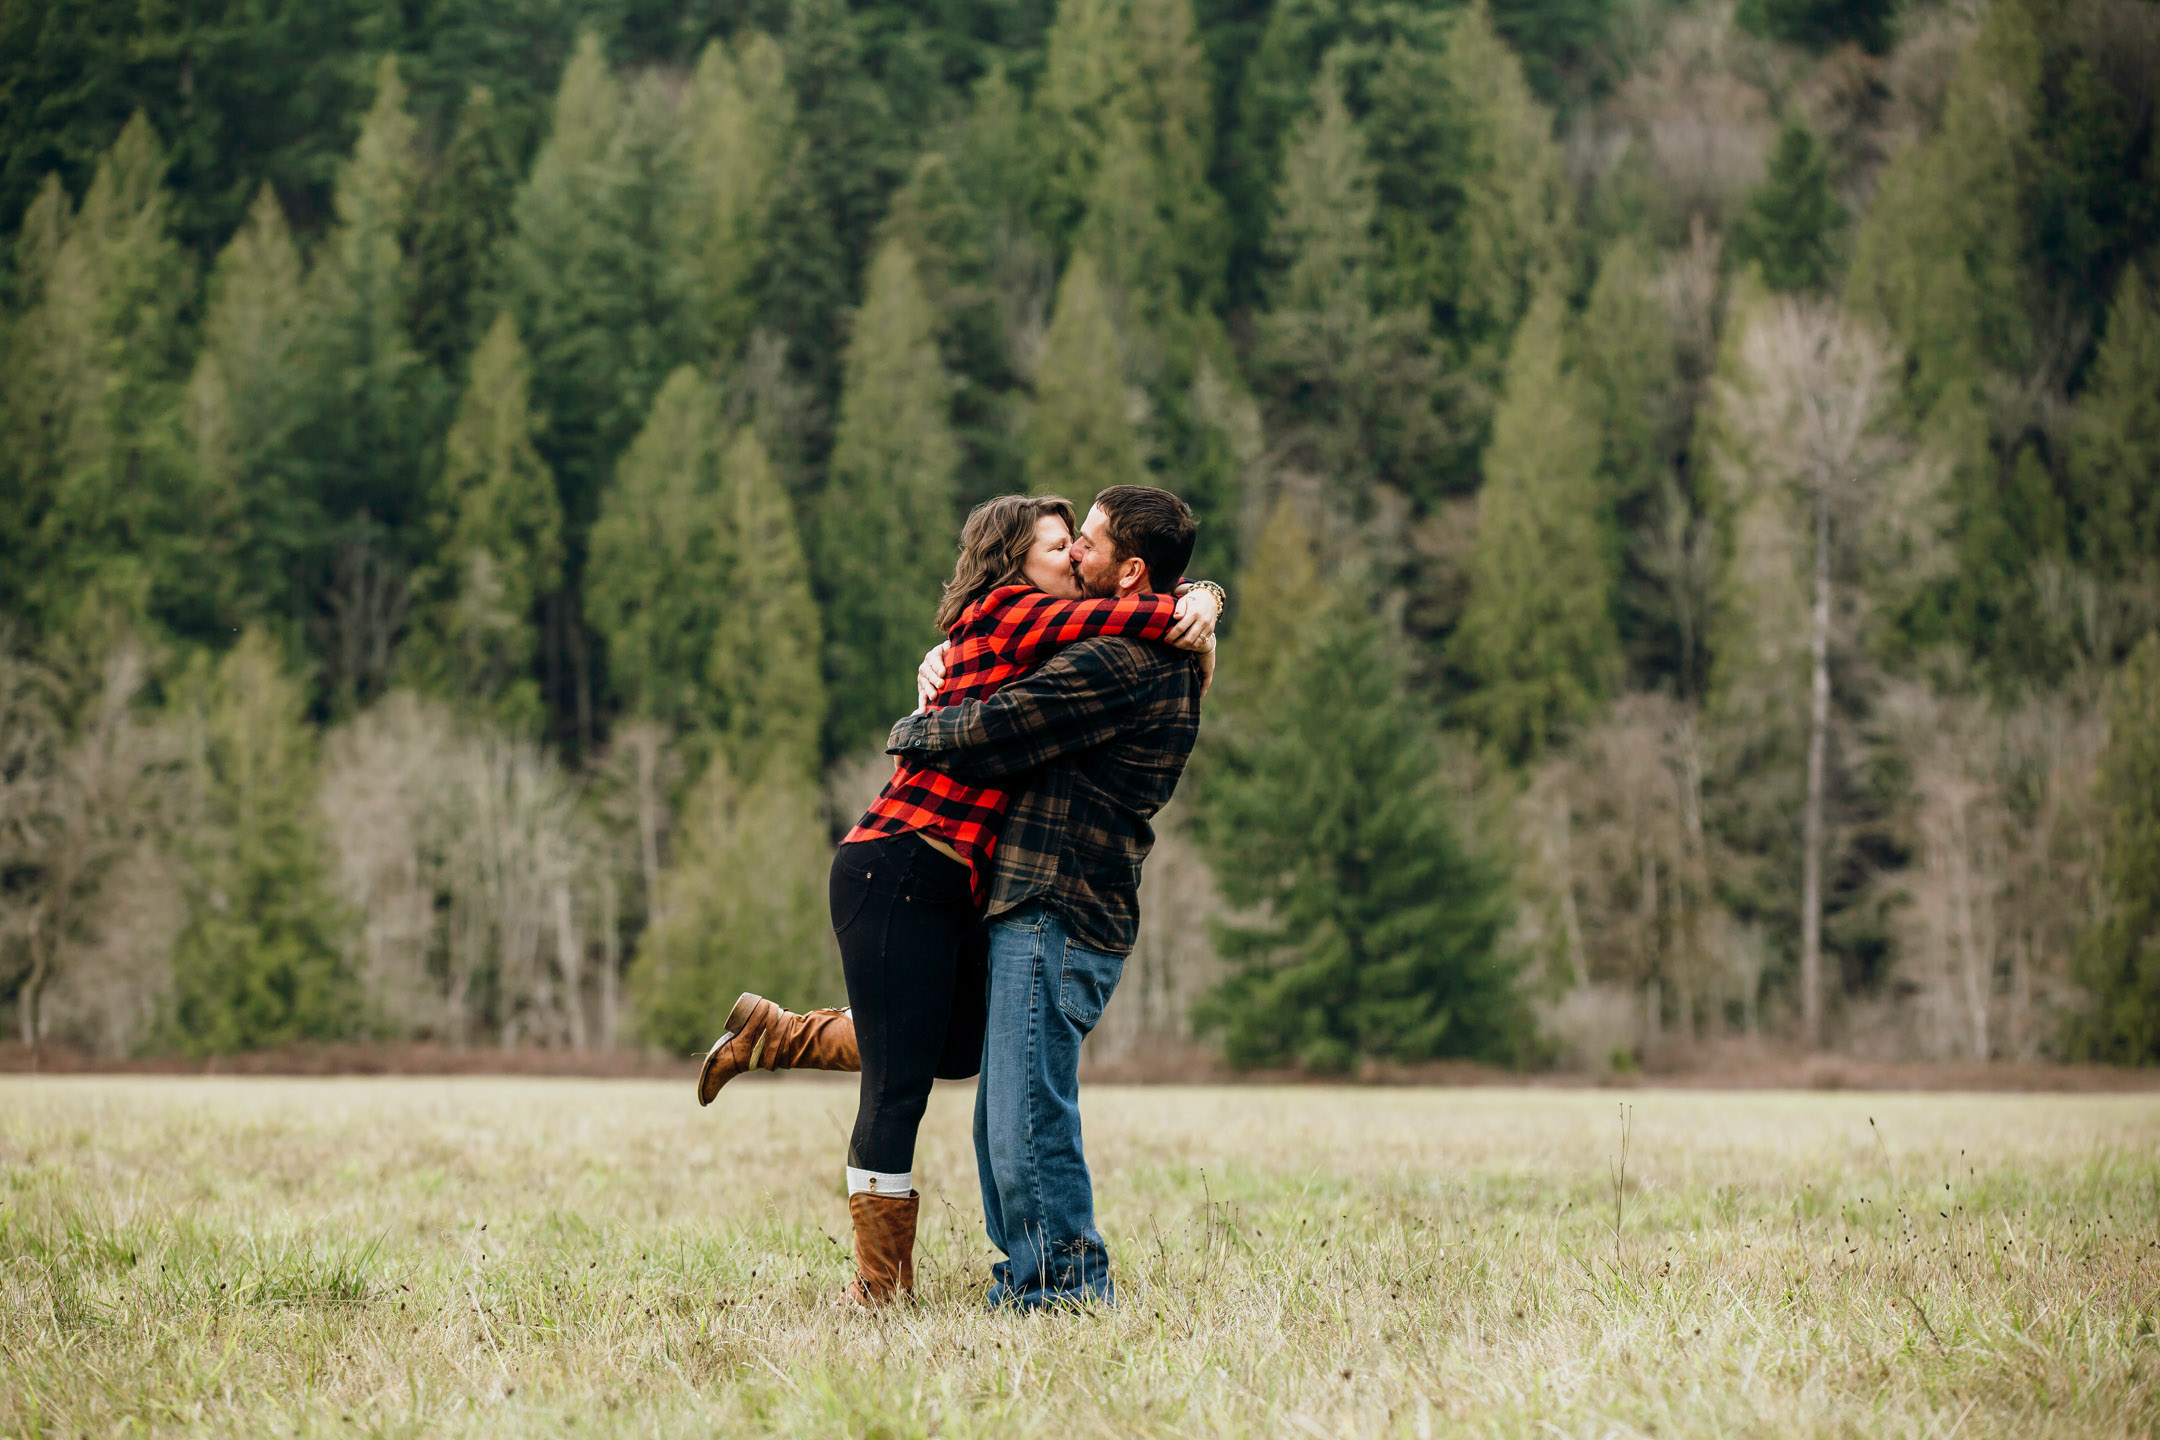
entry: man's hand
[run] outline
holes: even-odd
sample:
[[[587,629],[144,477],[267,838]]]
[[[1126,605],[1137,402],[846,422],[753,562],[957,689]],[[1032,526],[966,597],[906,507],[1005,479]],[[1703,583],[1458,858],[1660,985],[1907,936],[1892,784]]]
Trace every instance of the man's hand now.
[[[1188,586],[1179,596],[1175,612],[1175,622],[1164,638],[1172,646],[1194,652],[1206,652],[1213,648],[1215,631],[1220,611],[1219,603],[1211,590]]]
[[[949,642],[942,642],[926,652],[917,672],[918,712],[926,710],[941,686],[945,673],[945,655]]]

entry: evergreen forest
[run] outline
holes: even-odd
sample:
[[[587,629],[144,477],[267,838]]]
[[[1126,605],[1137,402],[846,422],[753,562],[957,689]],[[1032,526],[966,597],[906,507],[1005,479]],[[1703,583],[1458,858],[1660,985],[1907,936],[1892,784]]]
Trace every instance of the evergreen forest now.
[[[1603,1072],[1721,1045],[1903,1059],[2160,1061],[2160,8],[2143,0],[195,0],[23,0],[0,7],[0,988],[20,1043],[201,1055],[328,1040],[701,1051],[739,989],[802,1005],[842,1003],[824,890],[833,845],[881,781],[966,509],[990,495],[1162,484],[1201,517],[1194,571],[1229,588],[1219,686],[1146,878],[1142,941],[1094,1047],[1101,1058],[1198,1045],[1238,1065],[1334,1073],[1448,1057]]]

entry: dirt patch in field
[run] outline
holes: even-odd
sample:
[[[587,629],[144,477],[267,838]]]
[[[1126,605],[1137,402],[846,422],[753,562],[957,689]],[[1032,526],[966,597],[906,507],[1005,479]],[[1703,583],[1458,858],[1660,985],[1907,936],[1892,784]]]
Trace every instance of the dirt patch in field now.
[[[1887,1062],[1725,1043],[1665,1051],[1639,1071],[1601,1074],[1527,1073],[1458,1060],[1412,1065],[1368,1065],[1349,1076],[1319,1076],[1295,1070],[1236,1071],[1199,1046],[1158,1047],[1147,1056],[1084,1065],[1082,1079],[1095,1084],[1336,1084],[1394,1086],[1493,1086],[1981,1092],[2160,1092],[2160,1069],[2009,1062]],[[690,1081],[697,1061],[637,1051],[592,1052],[407,1043],[302,1045],[202,1059],[172,1056],[113,1059],[65,1047],[0,1043],[0,1073],[319,1076],[353,1075],[514,1075]]]

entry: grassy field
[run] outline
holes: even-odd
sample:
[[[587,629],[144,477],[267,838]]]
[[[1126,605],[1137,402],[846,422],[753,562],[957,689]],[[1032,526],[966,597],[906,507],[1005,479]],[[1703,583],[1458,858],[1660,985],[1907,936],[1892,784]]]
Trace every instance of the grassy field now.
[[[1093,1090],[1087,1131],[1123,1302],[1117,1310],[1051,1318],[988,1316],[964,1089],[940,1092],[917,1166],[927,1192],[917,1305],[867,1317],[832,1304],[845,1272],[840,1160],[853,1091],[813,1080],[743,1081],[703,1112],[683,1084],[522,1080],[0,1080],[0,1435],[309,1434],[1403,1435],[2153,1435],[2160,1421],[2160,1098],[1350,1090]]]

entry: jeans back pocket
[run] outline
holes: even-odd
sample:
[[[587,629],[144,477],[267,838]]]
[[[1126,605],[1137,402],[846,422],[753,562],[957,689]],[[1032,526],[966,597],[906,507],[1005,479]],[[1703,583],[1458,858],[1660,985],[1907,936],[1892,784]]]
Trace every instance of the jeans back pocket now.
[[[1125,957],[1090,949],[1068,940],[1063,953],[1058,995],[1059,1007],[1067,1019],[1084,1034],[1092,1031],[1121,978]]]

